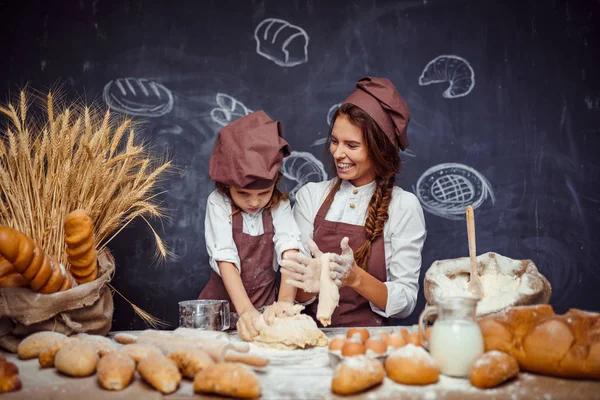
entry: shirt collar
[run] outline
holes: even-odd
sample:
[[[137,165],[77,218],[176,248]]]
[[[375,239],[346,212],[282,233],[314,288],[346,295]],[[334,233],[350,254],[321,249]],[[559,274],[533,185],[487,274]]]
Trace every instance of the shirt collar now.
[[[365,185],[359,186],[358,187],[351,184],[350,181],[343,180],[340,187],[340,191],[347,193],[357,194],[361,196],[372,196],[375,190],[377,182],[373,181]],[[354,193],[355,189],[359,192]]]

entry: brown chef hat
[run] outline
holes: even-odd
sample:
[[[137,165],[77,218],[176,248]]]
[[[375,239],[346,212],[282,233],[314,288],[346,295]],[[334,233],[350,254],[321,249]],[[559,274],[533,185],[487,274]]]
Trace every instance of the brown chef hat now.
[[[260,110],[232,122],[220,130],[210,158],[209,169],[209,177],[216,182],[247,189],[262,189],[267,188],[276,183],[283,158],[290,154],[289,144],[284,140],[280,121],[273,121],[264,111]]]
[[[407,104],[398,92],[390,80],[385,78],[369,77],[364,77],[357,82],[355,91],[343,102],[356,105],[371,116],[377,123],[392,143],[399,145],[400,149],[404,150],[408,147],[407,130],[407,126],[410,120],[410,113]]]

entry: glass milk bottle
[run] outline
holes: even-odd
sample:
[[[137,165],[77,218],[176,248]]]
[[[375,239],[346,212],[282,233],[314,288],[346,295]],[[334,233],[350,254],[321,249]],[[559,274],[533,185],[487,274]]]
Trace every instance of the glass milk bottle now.
[[[422,341],[440,368],[440,372],[446,375],[456,377],[468,377],[469,370],[474,362],[484,351],[484,343],[482,334],[476,319],[476,308],[479,298],[463,297],[447,297],[437,305],[426,307],[419,317],[419,332]],[[431,315],[438,315],[433,325],[429,340],[425,340],[424,329],[424,324]]]

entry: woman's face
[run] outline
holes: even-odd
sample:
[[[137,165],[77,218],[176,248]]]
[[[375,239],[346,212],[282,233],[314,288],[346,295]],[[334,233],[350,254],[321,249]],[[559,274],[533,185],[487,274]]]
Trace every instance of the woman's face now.
[[[340,115],[336,118],[331,135],[330,152],[334,158],[337,174],[340,179],[347,180],[351,182],[354,186],[362,186],[371,182],[375,179],[375,167],[373,162],[369,156],[367,146],[360,128],[352,124],[345,115]]]
[[[255,190],[239,188],[234,186],[230,187],[230,195],[232,200],[239,209],[248,214],[255,214],[267,205],[273,193],[275,185],[270,187],[265,189],[253,189]]]

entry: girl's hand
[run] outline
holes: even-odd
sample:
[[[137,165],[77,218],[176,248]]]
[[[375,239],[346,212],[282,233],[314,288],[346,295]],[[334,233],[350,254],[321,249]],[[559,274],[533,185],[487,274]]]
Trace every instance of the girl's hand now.
[[[341,255],[333,254],[332,255],[330,264],[331,278],[339,288],[346,285],[347,282],[351,275],[352,268],[355,264],[354,253],[348,244],[349,240],[348,237],[344,237],[341,242],[340,245],[342,251]]]
[[[250,310],[246,311],[239,315],[238,321],[236,325],[237,331],[240,338],[246,341],[250,342],[254,340],[254,338],[260,334],[261,330],[265,328],[266,324],[262,314],[252,307]]]
[[[314,241],[308,238],[308,245],[313,257],[307,257],[300,253],[291,254],[288,259],[282,261],[282,274],[286,275],[286,283],[303,290],[308,293],[318,293],[320,289],[320,273],[321,269],[320,260],[322,253]]]

